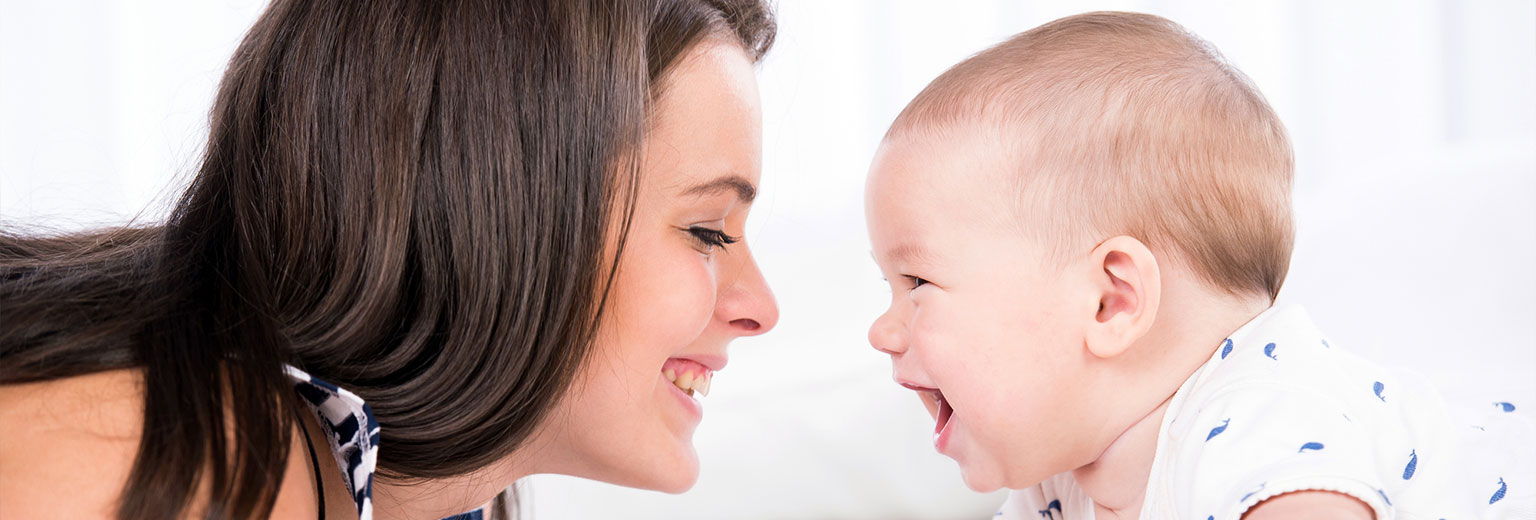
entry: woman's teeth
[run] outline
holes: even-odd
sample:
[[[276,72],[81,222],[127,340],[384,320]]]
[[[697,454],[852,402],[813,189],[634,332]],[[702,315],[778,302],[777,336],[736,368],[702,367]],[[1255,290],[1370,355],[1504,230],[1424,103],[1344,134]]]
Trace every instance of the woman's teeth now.
[[[697,392],[702,396],[708,396],[713,373],[707,370],[701,371],[687,370],[679,371],[674,368],[666,368],[663,373],[673,384],[690,396]]]

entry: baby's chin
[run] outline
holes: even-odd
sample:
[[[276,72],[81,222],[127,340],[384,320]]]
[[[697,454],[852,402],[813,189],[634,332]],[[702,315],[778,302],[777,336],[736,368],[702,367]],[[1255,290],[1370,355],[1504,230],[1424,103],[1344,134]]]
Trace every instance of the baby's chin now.
[[[1002,489],[1024,489],[1038,485],[1052,475],[1018,474],[1018,471],[1010,472],[994,460],[989,460],[983,465],[961,465],[961,476],[966,486],[973,491],[980,493],[988,493]]]
[[[970,478],[965,478],[964,480],[967,487],[973,491],[980,493],[989,493],[1000,489],[1003,487],[994,481],[980,481]]]
[[[970,467],[971,465],[962,464],[960,468],[962,478],[966,486],[977,493],[988,493],[1000,489],[1005,485],[1000,470],[988,460],[987,467]]]

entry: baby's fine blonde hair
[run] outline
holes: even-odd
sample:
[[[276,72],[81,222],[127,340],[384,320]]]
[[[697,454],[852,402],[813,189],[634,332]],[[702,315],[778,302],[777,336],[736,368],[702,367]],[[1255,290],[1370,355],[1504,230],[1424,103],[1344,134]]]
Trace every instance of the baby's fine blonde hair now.
[[[1166,19],[1147,14],[1099,12],[1063,18],[1019,34],[952,67],[923,90],[898,117],[885,139],[889,142],[909,135],[980,128],[997,131],[1018,170],[1008,177],[1018,184],[1020,221],[1030,223],[1025,229],[1053,246],[1059,259],[1085,243],[1128,234],[1158,251],[1169,252],[1212,285],[1235,295],[1267,295],[1273,302],[1288,271],[1294,236],[1290,198],[1293,169],[1292,149],[1282,123],[1252,82],[1229,63],[1208,43]]]

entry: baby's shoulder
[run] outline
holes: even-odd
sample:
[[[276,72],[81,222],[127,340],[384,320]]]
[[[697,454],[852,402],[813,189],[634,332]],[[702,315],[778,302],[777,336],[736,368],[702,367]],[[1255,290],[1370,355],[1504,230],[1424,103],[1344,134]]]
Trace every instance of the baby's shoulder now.
[[[1299,453],[1319,450],[1318,446],[1353,446],[1391,458],[1400,449],[1405,458],[1417,444],[1445,435],[1452,422],[1442,400],[1427,381],[1414,374],[1378,365],[1346,351],[1310,330],[1274,331],[1270,334],[1237,339],[1226,359],[1216,358],[1172,413],[1169,435],[1178,442],[1170,449],[1205,451],[1216,436],[1227,435],[1222,445],[1284,445],[1288,451]]]
[[[1246,327],[1224,340],[1213,357],[1190,381],[1180,413],[1205,413],[1214,408],[1246,408],[1264,410],[1280,408],[1292,408],[1311,414],[1324,413],[1363,419],[1368,426],[1389,418],[1422,415],[1426,410],[1438,415],[1438,396],[1426,382],[1414,374],[1381,366],[1354,354],[1332,342],[1317,329],[1299,308],[1286,308],[1267,315],[1254,327]]]
[[[1449,412],[1440,396],[1425,379],[1404,370],[1385,367],[1355,355],[1323,336],[1298,310],[1267,314],[1257,325],[1236,331],[1184,386],[1169,407],[1152,480],[1163,484],[1160,495],[1183,515],[1233,517],[1265,498],[1297,490],[1322,489],[1349,495],[1371,506],[1380,515],[1392,510],[1452,517],[1467,510],[1468,496],[1486,501],[1494,486],[1504,484],[1495,477],[1466,479],[1466,449],[1461,439],[1464,428]],[[1462,491],[1461,480],[1474,488]]]

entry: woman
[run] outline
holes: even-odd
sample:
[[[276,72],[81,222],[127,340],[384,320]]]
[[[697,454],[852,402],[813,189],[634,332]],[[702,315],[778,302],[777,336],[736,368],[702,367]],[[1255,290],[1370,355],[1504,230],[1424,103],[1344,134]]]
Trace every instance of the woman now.
[[[760,173],[760,114],[752,67],[771,44],[775,26],[765,6],[749,0],[519,0],[385,1],[277,0],[258,20],[233,57],[214,105],[208,149],[197,176],[164,225],[52,237],[0,236],[0,517],[210,517],[435,518],[480,508],[522,475],[560,473],[676,493],[691,487],[699,469],[690,438],[702,412],[694,396],[725,363],[726,342],[773,328],[777,308],[740,235]]]

